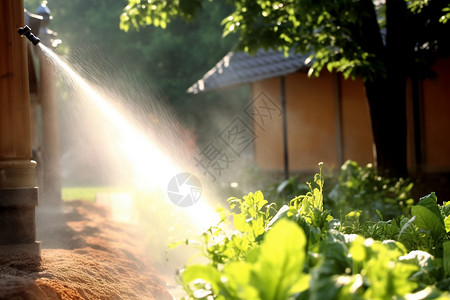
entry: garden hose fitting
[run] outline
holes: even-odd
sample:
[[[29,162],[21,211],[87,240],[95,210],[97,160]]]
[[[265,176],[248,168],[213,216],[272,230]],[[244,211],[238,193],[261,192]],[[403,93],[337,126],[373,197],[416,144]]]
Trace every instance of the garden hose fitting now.
[[[25,36],[36,46],[40,41],[40,39],[34,35],[31,31],[31,28],[27,25],[23,26],[25,27],[20,27],[17,32],[23,37],[24,36]]]

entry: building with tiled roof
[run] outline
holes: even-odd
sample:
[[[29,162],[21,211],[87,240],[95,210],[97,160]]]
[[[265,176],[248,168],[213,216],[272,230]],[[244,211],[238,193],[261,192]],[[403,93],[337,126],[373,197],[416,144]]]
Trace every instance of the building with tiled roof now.
[[[305,63],[307,56],[293,53],[289,53],[289,56],[285,56],[283,52],[269,50],[267,51],[261,50],[255,55],[251,55],[245,52],[230,52],[223,58],[199,80],[188,89],[188,93],[196,93],[213,90],[238,85],[246,84],[278,76],[284,76],[298,71],[303,68],[306,68]]]
[[[326,167],[333,168],[339,167],[345,160],[352,159],[361,164],[373,163],[373,141],[370,118],[363,82],[359,80],[345,80],[341,75],[323,70],[319,77],[307,77],[308,66],[305,62],[307,56],[291,53],[286,57],[283,52],[259,50],[254,56],[241,52],[230,52],[200,79],[187,90],[192,94],[247,84],[251,87],[251,103],[246,110],[254,122],[248,126],[254,135],[253,144],[253,152],[256,165],[263,169],[279,172],[284,171],[287,177],[290,171],[316,171],[318,162],[324,161]],[[411,85],[408,89],[407,100],[408,136],[408,168],[413,173],[419,170],[430,172],[441,171],[450,172],[450,119],[448,115],[450,108],[450,59],[442,59],[437,61],[433,68],[437,75],[436,80],[424,80],[420,87],[420,94],[413,96]]]

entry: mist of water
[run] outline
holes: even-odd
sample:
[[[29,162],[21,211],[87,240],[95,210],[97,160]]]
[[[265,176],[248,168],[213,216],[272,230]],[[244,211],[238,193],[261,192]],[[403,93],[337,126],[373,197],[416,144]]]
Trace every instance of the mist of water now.
[[[214,198],[214,193],[206,189],[207,184],[202,184],[202,198],[196,203],[190,207],[179,207],[171,202],[167,194],[168,182],[178,174],[185,172],[195,175],[196,170],[191,161],[194,156],[192,147],[184,137],[183,133],[177,132],[180,128],[172,117],[162,109],[150,113],[159,120],[153,123],[147,118],[149,114],[143,113],[137,118],[134,109],[129,109],[120,101],[100,90],[81,76],[71,66],[52,51],[43,45],[39,44],[42,50],[62,75],[63,80],[81,100],[83,109],[72,112],[77,114],[76,119],[78,124],[82,124],[93,138],[96,147],[101,150],[97,154],[99,162],[106,158],[113,166],[106,173],[119,183],[129,186],[131,195],[135,200],[134,206],[140,210],[139,223],[149,233],[148,237],[153,248],[151,255],[161,260],[168,243],[199,232],[217,223],[218,217],[213,208],[206,200]],[[120,202],[130,198],[124,197],[118,197],[119,208],[114,211],[125,213],[126,209],[120,207]],[[167,266],[167,262],[160,262],[159,267],[174,271],[169,261]],[[85,155],[81,146],[75,153],[74,160],[77,155]],[[124,207],[129,206],[129,202],[123,203]],[[97,157],[90,162],[96,164]],[[149,101],[159,101],[156,97]],[[99,169],[103,165],[98,163]]]

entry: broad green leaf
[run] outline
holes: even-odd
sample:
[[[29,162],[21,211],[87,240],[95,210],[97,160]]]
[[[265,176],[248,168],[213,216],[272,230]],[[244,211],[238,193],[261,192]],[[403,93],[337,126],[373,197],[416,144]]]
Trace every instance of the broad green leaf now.
[[[450,277],[450,241],[445,241],[443,244],[443,258],[444,272],[446,277]]]
[[[256,237],[264,233],[265,231],[264,223],[264,219],[261,217],[260,217],[255,220],[252,221],[251,224],[255,237]]]
[[[366,247],[364,245],[364,238],[360,236],[358,236],[355,241],[351,244],[349,251],[353,260],[357,262],[361,262],[365,260],[367,255],[366,251]]]
[[[249,284],[251,273],[251,264],[244,262],[233,262],[226,265],[223,270],[224,277],[221,278],[224,288],[221,292],[225,297],[225,299],[259,299],[258,290],[254,287]]]
[[[296,223],[285,219],[280,219],[267,234],[261,246],[258,259],[254,264],[251,281],[252,285],[258,288],[262,300],[281,300],[288,299],[291,294],[297,292],[307,289],[308,285],[304,278],[303,270],[306,253],[305,254],[306,238],[304,232]]]
[[[411,208],[411,214],[416,217],[415,223],[419,228],[430,231],[432,237],[436,239],[445,232],[444,224],[441,218],[438,217],[438,216],[425,206],[418,205]]]
[[[247,252],[247,254],[245,260],[249,263],[256,263],[261,256],[261,249],[260,247],[256,247],[251,249]]]
[[[261,191],[257,191],[256,193],[255,191],[254,198],[255,203],[257,206],[258,210],[260,210],[268,201],[264,199],[263,193]]]
[[[429,194],[428,195],[421,198],[420,199],[417,205],[426,207],[428,209],[440,219],[442,220],[442,215],[441,215],[439,207],[437,203],[437,198],[434,192],[433,192]]]
[[[248,250],[249,246],[248,239],[240,236],[234,235],[232,238],[232,240],[234,244],[235,247],[240,251],[246,252]]]
[[[236,229],[242,232],[247,232],[250,227],[251,226],[247,223],[245,214],[241,213],[242,214],[235,214],[233,217],[233,224]]]
[[[406,218],[406,217],[401,220],[400,224],[401,228],[398,238],[399,241],[408,241],[410,238],[414,233],[414,223],[416,219],[417,218],[413,216],[411,219]]]
[[[300,293],[308,289],[309,285],[309,282],[311,278],[311,275],[309,274],[303,274],[291,288],[289,292],[290,295]]]
[[[188,267],[184,270],[182,274],[182,278],[184,282],[188,283],[192,282],[196,280],[203,280],[211,284],[212,288],[215,293],[218,293],[220,289],[219,285],[221,278],[220,274],[218,270],[212,266],[208,265],[193,265]]]
[[[400,252],[403,255],[407,253],[407,249],[406,248],[401,242],[393,240],[385,240],[384,242],[383,240],[383,245],[389,249],[392,250],[396,250]]]
[[[389,248],[377,241],[369,244],[366,239],[364,245],[370,253],[371,252],[370,256],[363,264],[363,271],[361,272],[367,280],[369,287],[363,295],[369,299],[395,299],[416,290],[418,284],[409,280],[410,276],[420,268],[416,264],[409,261],[403,261],[399,260],[400,253],[397,249],[391,250]]]

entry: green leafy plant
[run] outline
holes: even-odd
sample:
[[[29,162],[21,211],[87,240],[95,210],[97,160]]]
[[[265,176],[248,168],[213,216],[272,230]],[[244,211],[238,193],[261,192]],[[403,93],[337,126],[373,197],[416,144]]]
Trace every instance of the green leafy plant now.
[[[194,265],[186,268],[182,274],[182,279],[186,283],[185,288],[192,299],[210,299],[207,297],[214,297],[214,299],[287,299],[292,295],[308,288],[309,275],[302,272],[305,259],[305,248],[306,238],[301,228],[287,220],[283,220],[274,226],[267,235],[262,243],[252,249],[243,260],[230,262],[221,268],[216,268],[210,265]]]
[[[284,205],[273,215],[273,205],[268,202],[260,191],[246,195],[242,199],[234,198],[227,199],[232,211],[221,209],[222,221],[216,226],[212,227],[202,235],[202,243],[191,243],[198,246],[206,261],[202,264],[189,264],[181,271],[180,279],[189,299],[306,299],[448,299],[450,295],[449,287],[450,279],[450,204],[438,205],[434,192],[422,198],[411,210],[411,217],[400,215],[391,220],[385,220],[379,211],[375,212],[381,221],[361,221],[361,211],[352,211],[339,219],[333,217],[323,204],[323,191],[324,183],[321,171],[314,176],[313,182],[307,184],[309,190],[304,194],[293,198],[288,205]]]
[[[448,220],[450,211],[448,201],[442,206],[437,204],[437,198],[434,192],[430,194],[420,199],[417,205],[413,206],[411,209],[412,218],[405,223],[405,221],[399,234],[398,240],[405,244],[410,250],[417,249],[426,251],[438,257],[442,257],[444,242],[450,241],[450,228]]]
[[[393,179],[380,176],[371,163],[363,167],[359,166],[356,162],[348,160],[342,165],[340,173],[338,177],[338,182],[328,195],[327,201],[327,205],[332,209],[333,213],[338,213],[341,209],[345,215],[351,210],[360,210],[363,218],[377,219],[380,215],[377,211],[382,213],[388,219],[393,218],[402,214],[407,215],[414,201],[411,196],[411,191],[413,184],[404,179]]]
[[[302,181],[300,176],[294,176],[287,179],[281,181],[277,181],[271,184],[267,187],[263,189],[264,194],[270,197],[271,201],[275,203],[280,206],[284,205],[289,204],[290,200],[294,198],[299,195],[302,195],[309,191],[309,187]]]

